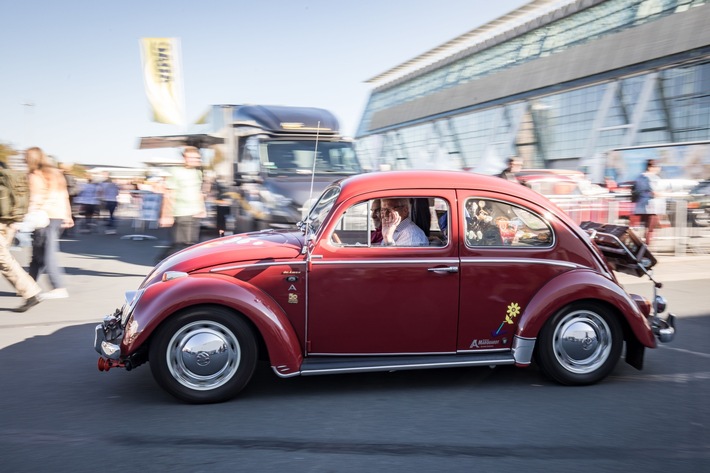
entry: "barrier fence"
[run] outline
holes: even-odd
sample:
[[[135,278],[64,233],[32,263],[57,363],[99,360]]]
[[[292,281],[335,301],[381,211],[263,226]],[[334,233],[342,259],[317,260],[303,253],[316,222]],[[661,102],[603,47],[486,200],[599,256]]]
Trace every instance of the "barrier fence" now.
[[[660,253],[668,253],[679,256],[690,254],[710,254],[710,226],[700,226],[689,218],[687,199],[666,199],[666,209],[665,214],[659,216],[660,227],[655,230],[651,246],[652,251]],[[633,213],[633,203],[604,197],[578,197],[554,201],[563,210],[577,223],[588,221],[629,225],[637,235],[643,238],[645,231],[638,219]]]

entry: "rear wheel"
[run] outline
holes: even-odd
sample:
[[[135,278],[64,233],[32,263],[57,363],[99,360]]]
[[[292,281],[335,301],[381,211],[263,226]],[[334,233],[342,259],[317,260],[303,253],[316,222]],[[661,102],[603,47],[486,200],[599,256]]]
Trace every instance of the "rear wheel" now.
[[[620,357],[623,344],[623,336],[620,324],[613,314],[601,304],[590,302],[572,304],[555,315],[546,323],[541,332],[536,350],[537,359],[543,372],[561,384],[570,385],[584,385],[596,383],[610,374]]]
[[[232,398],[246,386],[255,369],[257,357],[257,347],[254,335],[250,326],[243,318],[224,308],[209,306],[192,308],[166,321],[154,334],[149,353],[149,363],[156,382],[164,389],[181,400],[192,403],[211,403],[225,401]]]

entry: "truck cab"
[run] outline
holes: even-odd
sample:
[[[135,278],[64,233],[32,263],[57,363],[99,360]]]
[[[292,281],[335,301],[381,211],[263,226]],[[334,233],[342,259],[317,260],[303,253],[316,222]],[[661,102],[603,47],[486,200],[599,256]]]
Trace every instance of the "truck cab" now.
[[[308,209],[312,200],[318,196],[326,186],[337,179],[362,172],[352,141],[340,136],[338,121],[332,113],[324,109],[280,106],[245,105],[231,107],[231,126],[234,142],[233,181],[239,201],[236,222],[239,232],[271,228],[291,228],[300,220]]]
[[[352,140],[341,136],[337,119],[330,111],[318,108],[262,105],[212,105],[210,113],[211,132],[206,134],[191,134],[170,136],[142,137],[140,149],[184,146],[189,145],[215,150],[212,166],[217,182],[225,194],[220,202],[231,202],[226,227],[228,233],[236,232],[240,233],[271,228],[275,229],[292,228],[302,219],[310,204],[333,181],[362,172]]]

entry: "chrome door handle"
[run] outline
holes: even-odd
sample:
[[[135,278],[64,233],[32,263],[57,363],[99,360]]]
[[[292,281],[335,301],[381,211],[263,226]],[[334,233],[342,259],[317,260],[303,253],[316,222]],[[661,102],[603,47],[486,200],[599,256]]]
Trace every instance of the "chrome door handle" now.
[[[430,272],[443,273],[457,273],[459,269],[458,266],[451,266],[447,267],[444,267],[428,268],[429,273]]]

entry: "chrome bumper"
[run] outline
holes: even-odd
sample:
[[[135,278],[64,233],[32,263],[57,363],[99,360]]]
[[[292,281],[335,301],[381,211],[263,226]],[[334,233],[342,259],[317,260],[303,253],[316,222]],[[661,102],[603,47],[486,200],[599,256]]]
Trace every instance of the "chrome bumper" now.
[[[120,318],[120,310],[118,310],[112,315],[106,316],[101,324],[96,325],[95,330],[94,349],[103,357],[110,360],[120,360],[121,354],[120,345],[124,334]]]
[[[658,340],[663,343],[667,343],[672,341],[675,335],[675,330],[676,316],[670,312],[666,320],[656,316],[651,319],[651,327],[652,331]]]

